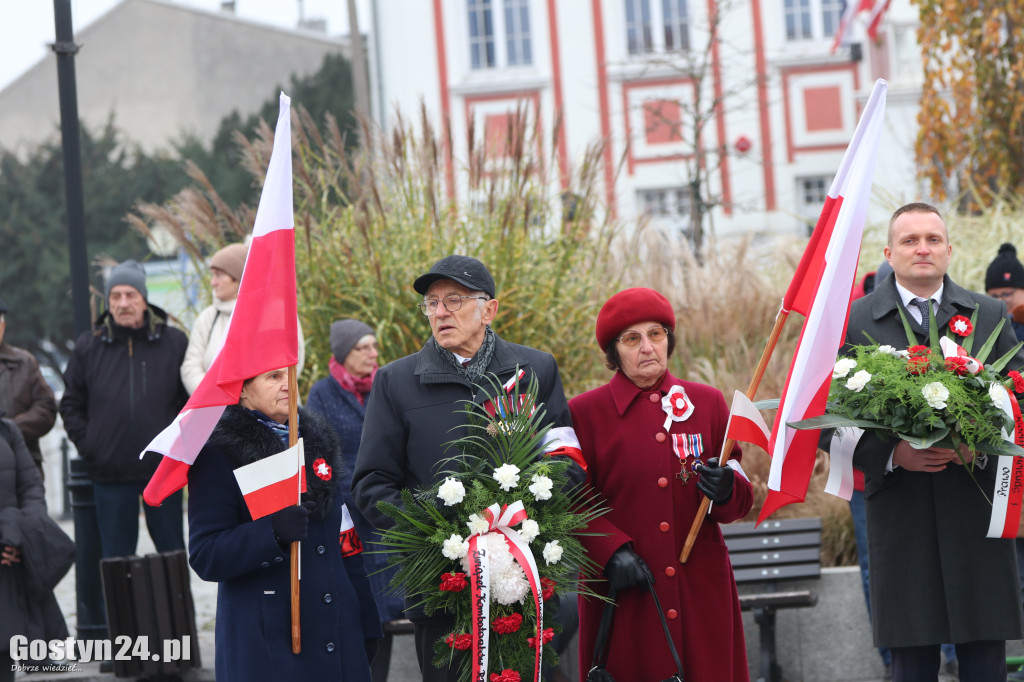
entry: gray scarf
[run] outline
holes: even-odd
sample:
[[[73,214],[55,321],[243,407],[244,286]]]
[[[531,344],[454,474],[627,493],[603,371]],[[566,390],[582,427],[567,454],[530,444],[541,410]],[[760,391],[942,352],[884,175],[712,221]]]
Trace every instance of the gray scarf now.
[[[435,338],[431,338],[434,347],[445,360],[454,367],[459,376],[472,384],[479,384],[492,358],[495,346],[495,333],[488,325],[485,329],[485,336],[480,348],[467,365],[464,368],[452,352],[445,349],[438,344]]]

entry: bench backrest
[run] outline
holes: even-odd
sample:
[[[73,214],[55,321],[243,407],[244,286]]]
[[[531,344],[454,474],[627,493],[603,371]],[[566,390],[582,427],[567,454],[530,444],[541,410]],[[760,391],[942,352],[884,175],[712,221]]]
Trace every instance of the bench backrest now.
[[[821,519],[817,518],[768,520],[755,529],[753,522],[728,524],[720,527],[727,543],[736,583],[760,582],[820,577]]]

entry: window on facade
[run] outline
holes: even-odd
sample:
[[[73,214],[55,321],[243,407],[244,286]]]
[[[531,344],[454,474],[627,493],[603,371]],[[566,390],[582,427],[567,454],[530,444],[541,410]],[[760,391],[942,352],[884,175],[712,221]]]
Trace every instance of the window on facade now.
[[[532,63],[531,40],[529,21],[528,0],[504,0],[505,14],[505,30],[508,62],[509,66],[528,65]]]
[[[629,55],[640,55],[659,52],[688,50],[690,46],[689,37],[688,0],[624,0],[627,51]]]
[[[797,179],[797,213],[805,220],[808,236],[812,232],[826,200],[828,191],[832,182],[832,177],[827,175],[802,177]]]
[[[785,23],[787,40],[795,41],[830,38],[834,36],[839,27],[843,9],[843,0],[783,0],[783,11]]]
[[[625,0],[626,8],[626,27],[628,51],[630,55],[645,54],[653,51],[653,37],[650,12],[650,0]]]
[[[467,0],[470,58],[470,66],[474,70],[532,65],[532,38],[529,19],[529,0]]]
[[[670,51],[689,50],[689,40],[687,6],[686,0],[662,0],[662,7],[664,27],[665,49]]]
[[[675,231],[689,239],[691,224],[691,216],[690,191],[687,186],[676,187],[645,189],[639,190],[637,194],[639,214],[649,217],[653,225]]]
[[[495,53],[492,4],[491,0],[468,0],[469,40],[471,59],[471,65],[473,69],[491,68],[495,65]]]

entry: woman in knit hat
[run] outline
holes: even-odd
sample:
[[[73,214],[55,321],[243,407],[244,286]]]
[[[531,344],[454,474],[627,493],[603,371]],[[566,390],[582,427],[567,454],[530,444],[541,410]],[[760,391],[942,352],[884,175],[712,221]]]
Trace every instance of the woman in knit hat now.
[[[193,325],[185,358],[180,369],[182,381],[189,394],[194,392],[211,366],[223,342],[236,302],[249,245],[236,243],[223,247],[210,258],[210,282],[213,293],[213,303],[198,315]],[[304,344],[300,325],[299,335],[297,372],[301,373],[304,360]]]
[[[329,361],[329,376],[316,382],[309,393],[308,409],[323,416],[334,429],[341,442],[343,466],[340,472],[340,483],[344,491],[350,490],[355,460],[359,448],[367,401],[377,369],[378,349],[373,328],[361,321],[353,319],[343,319],[334,322],[330,329],[330,341],[332,356]],[[388,586],[398,567],[387,568],[387,555],[371,552],[364,553],[364,559],[382,623],[403,618],[404,596],[389,591]],[[385,640],[372,663],[373,682],[381,682],[387,679],[390,657],[391,634],[384,633]],[[358,534],[371,550],[379,540],[379,534],[353,504],[348,507]]]

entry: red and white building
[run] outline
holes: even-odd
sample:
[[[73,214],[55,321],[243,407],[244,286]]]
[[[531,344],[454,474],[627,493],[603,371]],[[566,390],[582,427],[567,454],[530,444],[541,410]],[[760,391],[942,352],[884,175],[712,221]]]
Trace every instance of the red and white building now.
[[[857,14],[843,33],[843,44],[831,52],[846,4],[841,0],[375,0],[371,3],[370,60],[372,105],[377,121],[387,129],[398,110],[415,121],[422,102],[439,130],[444,119],[450,120],[455,152],[447,173],[450,191],[459,192],[456,169],[464,163],[469,123],[486,136],[505,130],[506,118],[520,106],[537,115],[544,130],[539,156],[576,164],[589,142],[607,138],[603,174],[606,202],[617,217],[628,219],[646,213],[664,225],[685,232],[689,224],[688,161],[694,153],[688,113],[698,96],[709,115],[702,139],[706,148],[729,150],[708,160],[710,194],[721,202],[712,213],[716,234],[747,231],[800,234],[813,224],[876,77],[889,81],[887,120],[876,175],[870,220],[881,221],[899,204],[920,199],[913,156],[922,64],[916,42],[917,13],[908,0],[891,0],[874,42],[865,35],[870,12]],[[686,64],[707,55],[711,58],[699,81]],[[720,11],[719,40],[709,41],[708,16]],[[563,125],[553,140],[549,131],[558,111]],[[866,8],[873,0],[848,0]],[[552,169],[557,182],[567,181]]]

